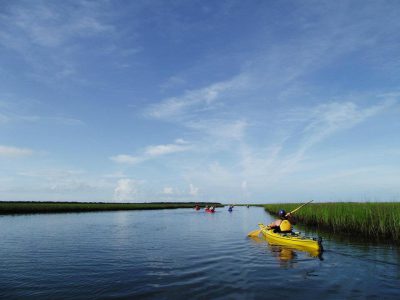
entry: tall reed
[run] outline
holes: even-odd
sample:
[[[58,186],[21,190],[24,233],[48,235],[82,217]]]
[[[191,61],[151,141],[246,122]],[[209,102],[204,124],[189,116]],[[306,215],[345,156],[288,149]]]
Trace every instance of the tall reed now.
[[[295,213],[299,223],[315,226],[328,229],[337,232],[362,235],[368,237],[383,239],[391,239],[396,243],[400,243],[400,203],[359,203],[348,202],[344,203],[312,203],[305,206]],[[276,215],[279,209],[284,209],[289,212],[299,206],[298,202],[288,204],[271,204],[263,205],[266,211]]]

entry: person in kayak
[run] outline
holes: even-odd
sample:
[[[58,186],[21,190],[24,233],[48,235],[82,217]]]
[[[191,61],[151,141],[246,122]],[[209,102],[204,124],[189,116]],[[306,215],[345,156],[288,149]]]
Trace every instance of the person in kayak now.
[[[286,213],[286,211],[282,209],[278,212],[279,219],[275,221],[268,225],[272,230],[273,228],[275,232],[291,232],[292,230],[292,225],[296,225],[296,221],[294,217],[291,213]]]

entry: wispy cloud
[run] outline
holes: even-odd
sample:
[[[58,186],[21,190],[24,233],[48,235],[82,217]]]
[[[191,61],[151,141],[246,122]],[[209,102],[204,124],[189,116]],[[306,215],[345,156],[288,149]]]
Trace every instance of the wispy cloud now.
[[[76,177],[85,173],[83,170],[69,169],[60,169],[51,168],[47,169],[41,169],[31,170],[21,171],[17,173],[17,175],[25,177],[30,177],[45,178],[51,180],[56,179],[54,178],[59,178]]]
[[[145,148],[142,154],[138,156],[131,155],[127,154],[121,154],[114,156],[110,157],[111,160],[117,163],[126,164],[135,164],[139,163],[158,157],[170,154],[188,151],[193,147],[190,144],[182,139],[176,139],[174,144],[169,144],[149,146]]]
[[[7,47],[10,47],[25,53],[27,45],[35,45],[51,48],[61,46],[71,39],[81,36],[85,36],[102,33],[106,31],[112,31],[113,27],[100,21],[97,15],[102,4],[86,5],[82,4],[72,7],[67,4],[59,5],[53,5],[50,3],[38,2],[34,3],[30,3],[24,6],[16,5],[11,5],[6,12],[3,12],[0,20],[5,25],[0,32],[0,43]]]
[[[21,57],[30,67],[29,73],[25,71],[25,75],[45,82],[68,78],[79,80],[79,63],[76,58],[79,49],[85,45],[81,40],[113,32],[114,27],[106,21],[106,2],[101,1],[94,3],[82,2],[77,5],[69,3],[57,4],[46,1],[36,2],[25,1],[23,5],[16,3],[7,6],[0,16],[0,45],[13,51]]]
[[[13,180],[5,190],[4,193],[8,193],[15,199],[44,201],[42,195],[46,195],[46,199],[56,201],[103,201],[112,196],[113,190],[115,186],[115,178],[107,178],[94,175],[82,169],[66,168],[57,168],[53,166],[48,168],[23,167],[11,177]]]
[[[292,166],[302,159],[306,151],[329,136],[334,134],[339,131],[349,129],[386,110],[395,105],[397,101],[393,99],[388,99],[378,104],[363,108],[357,106],[355,103],[351,102],[321,104],[307,112],[306,123],[302,133],[301,141],[298,149],[289,161],[287,167]]]
[[[32,155],[34,153],[33,150],[26,148],[19,148],[17,147],[0,145],[0,157],[6,157],[11,158],[24,157]]]
[[[388,99],[375,105],[363,106],[358,105],[353,102],[334,102],[316,105],[310,108],[292,109],[290,120],[291,126],[287,129],[286,138],[279,140],[271,140],[264,146],[247,143],[243,140],[234,148],[230,148],[229,155],[233,155],[237,159],[229,160],[229,164],[222,160],[188,169],[186,174],[188,178],[196,182],[207,190],[214,190],[217,186],[223,195],[229,194],[241,196],[248,195],[254,191],[264,191],[268,194],[273,191],[278,195],[278,189],[284,186],[290,187],[306,181],[302,179],[305,175],[313,177],[309,172],[319,168],[320,158],[314,160],[310,154],[317,150],[319,146],[337,134],[346,134],[346,131],[383,113],[387,112],[395,106],[398,102]],[[275,117],[281,120],[273,126],[287,127],[287,113]],[[296,177],[301,172],[305,173],[300,178]],[[321,172],[327,172],[322,168]]]
[[[168,89],[179,87],[185,84],[186,82],[187,81],[183,78],[179,76],[172,76],[168,78],[160,85],[161,90]]]
[[[219,119],[209,119],[211,120],[191,121],[187,122],[186,125],[189,128],[195,130],[200,131],[216,138],[224,140],[240,140],[244,137],[246,129],[249,125],[248,121],[242,120],[229,120],[227,119],[223,120]]]
[[[34,115],[24,115],[16,113],[7,112],[7,113],[0,114],[0,123],[49,123],[68,126],[79,126],[86,125],[84,121],[78,119],[66,117],[53,117]]]
[[[398,103],[392,99],[388,99],[377,104],[365,107],[360,107],[352,102],[345,102],[341,103],[335,102],[331,103],[321,104],[309,109],[294,110],[292,114],[298,114],[297,123],[302,129],[292,131],[282,143],[272,148],[264,154],[255,152],[249,147],[246,152],[243,152],[243,158],[242,163],[246,171],[252,178],[256,178],[263,173],[266,175],[261,177],[268,177],[273,182],[285,176],[298,172],[300,168],[304,168],[304,161],[307,157],[307,152],[335,134],[348,130],[361,123],[394,107]],[[284,118],[282,126],[285,126],[286,118]]]
[[[69,126],[80,126],[85,124],[85,122],[79,119],[66,116],[58,115],[51,116],[47,115],[38,115],[30,112],[31,110],[44,107],[42,103],[33,99],[28,99],[22,100],[15,97],[11,97],[6,101],[2,101],[3,105],[0,105],[0,123],[48,123]]]
[[[182,118],[186,119],[187,115],[192,115],[197,112],[203,112],[212,109],[214,103],[222,96],[230,92],[243,88],[247,83],[247,79],[245,76],[241,75],[226,81],[217,82],[205,87],[187,91],[181,96],[168,98],[163,100],[156,104],[151,105],[146,111],[146,115],[153,118],[167,120],[171,121]]]

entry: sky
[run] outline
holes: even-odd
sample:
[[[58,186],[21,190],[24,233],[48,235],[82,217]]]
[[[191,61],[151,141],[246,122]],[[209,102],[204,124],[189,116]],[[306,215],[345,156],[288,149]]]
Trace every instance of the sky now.
[[[255,203],[317,201],[400,201],[400,1],[390,1],[103,1],[6,1],[0,1],[0,201],[83,201],[128,202],[177,201],[216,201],[224,203]]]

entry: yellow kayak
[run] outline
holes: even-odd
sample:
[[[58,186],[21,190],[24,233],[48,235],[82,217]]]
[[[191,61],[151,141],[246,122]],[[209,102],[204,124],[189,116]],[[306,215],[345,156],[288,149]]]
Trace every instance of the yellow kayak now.
[[[275,244],[288,245],[306,250],[323,251],[322,243],[321,239],[314,238],[308,237],[303,236],[298,233],[278,233],[261,223],[258,224],[260,228],[262,233],[265,237],[267,239]]]

